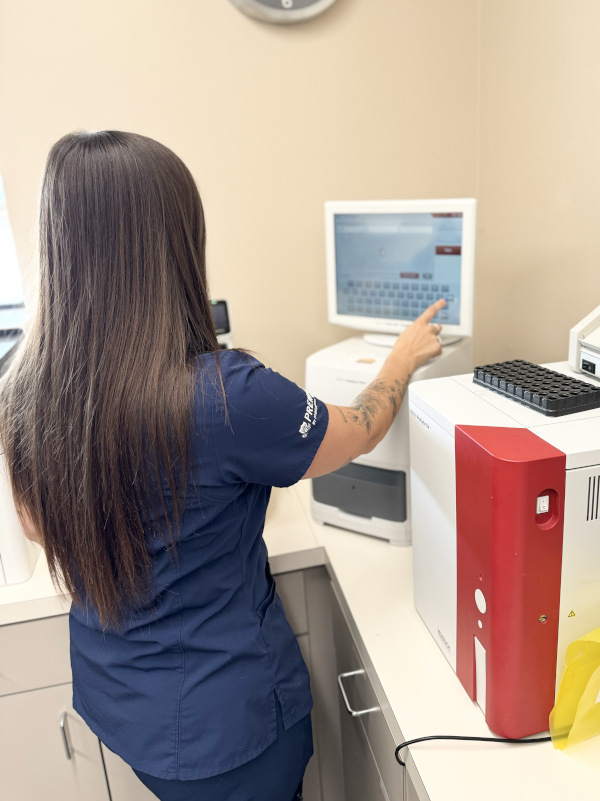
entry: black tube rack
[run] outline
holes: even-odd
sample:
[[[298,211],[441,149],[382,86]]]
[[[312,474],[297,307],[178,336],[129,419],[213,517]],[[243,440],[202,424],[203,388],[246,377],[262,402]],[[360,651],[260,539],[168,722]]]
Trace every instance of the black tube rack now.
[[[561,416],[600,407],[600,388],[583,381],[569,377],[550,369],[522,360],[513,360],[474,368],[473,382],[548,416]]]

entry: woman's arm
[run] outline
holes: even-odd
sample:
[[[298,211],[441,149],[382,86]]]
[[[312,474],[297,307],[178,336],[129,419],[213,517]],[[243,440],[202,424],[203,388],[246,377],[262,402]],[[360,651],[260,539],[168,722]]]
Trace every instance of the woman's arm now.
[[[327,430],[313,461],[303,478],[313,478],[336,470],[361,455],[370,452],[384,437],[396,416],[406,392],[410,378],[415,370],[431,358],[442,353],[438,338],[442,325],[430,323],[433,318],[447,303],[442,299],[431,306],[400,335],[376,377],[355,400],[351,406],[337,406],[327,404],[329,419]]]

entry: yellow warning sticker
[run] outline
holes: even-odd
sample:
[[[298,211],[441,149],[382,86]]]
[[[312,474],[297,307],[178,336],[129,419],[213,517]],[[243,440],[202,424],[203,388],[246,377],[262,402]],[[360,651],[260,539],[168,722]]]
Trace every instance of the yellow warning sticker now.
[[[568,616],[569,618],[574,617],[575,617],[575,613],[574,610],[571,610]]]

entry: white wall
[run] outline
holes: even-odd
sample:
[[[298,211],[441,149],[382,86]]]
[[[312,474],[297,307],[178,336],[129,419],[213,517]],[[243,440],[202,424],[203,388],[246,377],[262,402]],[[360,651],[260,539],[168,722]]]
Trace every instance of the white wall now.
[[[569,328],[600,303],[600,50],[598,43],[600,4],[595,0],[504,0],[497,2],[482,0],[480,51],[481,76],[479,181],[480,215],[477,309],[477,354],[487,361],[521,357],[536,362],[567,359]]]

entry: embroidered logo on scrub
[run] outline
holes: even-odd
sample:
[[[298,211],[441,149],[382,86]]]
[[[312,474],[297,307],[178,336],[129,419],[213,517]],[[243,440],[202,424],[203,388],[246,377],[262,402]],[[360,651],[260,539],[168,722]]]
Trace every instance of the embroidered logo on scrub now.
[[[303,421],[299,429],[299,432],[303,438],[306,438],[310,429],[316,424],[318,412],[316,400],[308,392],[306,393],[307,401],[306,412],[305,412]]]

